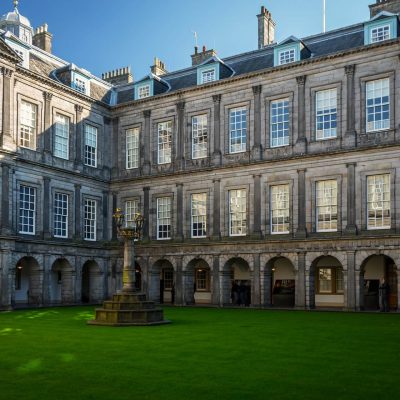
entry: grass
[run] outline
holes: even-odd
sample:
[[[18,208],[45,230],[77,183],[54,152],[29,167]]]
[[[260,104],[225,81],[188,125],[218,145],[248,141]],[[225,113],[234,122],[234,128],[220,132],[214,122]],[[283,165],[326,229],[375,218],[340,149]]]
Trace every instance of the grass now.
[[[87,320],[93,318],[93,308],[80,307],[33,310],[0,313],[0,397],[5,400],[24,399],[80,400],[189,399],[308,399],[352,399],[400,399],[400,315],[273,311],[230,309],[165,308],[165,316],[174,322],[170,325],[156,327],[114,328],[85,325]]]

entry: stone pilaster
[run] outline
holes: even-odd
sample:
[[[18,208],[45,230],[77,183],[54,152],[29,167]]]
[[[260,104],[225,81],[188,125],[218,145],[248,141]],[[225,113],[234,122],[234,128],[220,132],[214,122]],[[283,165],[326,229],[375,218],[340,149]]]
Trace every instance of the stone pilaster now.
[[[266,267],[262,276],[262,282],[263,294],[262,305],[266,307],[271,307],[272,305],[272,291],[271,293],[272,285],[272,269]]]
[[[10,203],[9,199],[10,191],[10,168],[8,164],[3,163],[1,164],[2,174],[1,188],[2,188],[1,195],[2,193],[1,200],[1,215],[0,224],[2,235],[11,233],[10,216]]]
[[[347,92],[346,100],[347,120],[346,127],[346,131],[342,143],[345,148],[354,148],[357,144],[356,138],[355,121],[355,89],[354,78],[356,65],[352,64],[345,66],[346,82],[346,94]]]
[[[75,105],[76,117],[76,123],[75,150],[75,167],[82,165],[83,161],[82,156],[83,158],[83,124],[82,119],[83,107],[80,105]]]
[[[183,240],[184,237],[183,232],[183,223],[184,219],[183,210],[183,185],[182,183],[178,183],[177,185],[176,183],[177,191],[177,208],[176,229],[176,238],[179,240]]]
[[[183,305],[183,274],[182,261],[183,261],[182,257],[177,257],[176,260],[175,282],[175,305]]]
[[[117,194],[118,193],[114,192],[112,194],[112,213],[113,215],[117,207]],[[113,218],[112,220],[112,240],[117,240],[117,227],[115,222]]]
[[[253,233],[254,235],[260,237],[262,236],[261,223],[261,175],[253,175],[254,189],[254,206],[253,213],[254,211]]]
[[[120,150],[121,146],[120,144],[121,140],[119,133],[119,118],[117,117],[112,119],[112,141],[111,146],[112,150],[111,157],[112,163],[111,161],[113,175],[118,173],[119,163],[119,156],[121,152]]]
[[[144,123],[144,133],[142,136],[143,155],[143,173],[147,175],[150,174],[151,170],[151,125],[150,121],[151,115],[151,110],[146,110],[142,112],[145,120]]]
[[[356,307],[356,282],[355,265],[356,261],[355,256],[355,251],[348,251],[347,254],[347,283],[346,287],[347,293],[347,304],[344,306],[350,311],[355,311]]]
[[[306,305],[306,252],[298,252],[298,264],[296,284],[296,290],[295,307],[300,309],[304,309]]]
[[[108,203],[108,195],[109,195],[107,191],[103,191],[102,207],[103,213],[103,235],[102,239],[107,241],[109,237],[108,233],[109,223],[110,222],[108,216],[109,216]]]
[[[2,131],[0,137],[0,145],[3,146],[3,145],[11,135],[11,117],[12,93],[13,86],[12,82],[13,76],[13,72],[10,68],[2,67],[0,71],[3,76],[3,100],[2,127]]]
[[[255,254],[254,257],[254,261],[252,277],[252,286],[251,290],[252,292],[251,299],[251,305],[257,307],[261,305],[260,279],[260,254]]]
[[[184,122],[185,102],[181,101],[176,104],[177,114],[177,147],[176,158],[175,162],[177,169],[183,169],[184,167],[185,154],[184,153],[185,135]]]
[[[298,132],[297,141],[294,149],[296,154],[307,154],[307,149],[306,126],[305,98],[305,93],[306,75],[296,77],[297,86],[298,102],[298,115],[297,113],[298,121],[298,127],[297,125]]]
[[[212,159],[214,165],[221,165],[222,161],[221,141],[220,132],[220,117],[221,111],[220,113],[221,101],[221,94],[212,96],[214,105],[214,149]]]
[[[356,163],[346,163],[347,169],[347,225],[345,229],[345,233],[351,235],[357,235],[356,216],[356,182],[355,171]]]
[[[221,193],[220,183],[220,179],[214,179],[213,182],[213,231],[212,235],[214,240],[217,240],[221,238],[221,234],[220,217],[221,207],[220,203],[221,203],[220,199]]]
[[[261,129],[261,99],[262,85],[252,86],[254,98],[254,145],[252,151],[252,159],[256,161],[258,160],[262,160],[263,156],[262,136]]]
[[[219,271],[219,255],[218,257],[217,255],[213,257],[212,274],[213,279],[212,280],[212,300],[211,300],[213,305],[220,305],[220,292]]]
[[[45,91],[44,93],[43,91],[44,105],[44,135],[43,148],[46,153],[51,153],[52,151],[52,136],[51,113],[51,101],[53,97],[53,94],[49,92]]]
[[[296,172],[298,172],[298,226],[295,234],[296,238],[306,238],[307,234],[306,225],[306,192],[305,188],[306,182],[305,176],[306,172],[306,169],[300,169]]]
[[[144,187],[143,189],[144,195],[144,199],[143,214],[144,218],[143,229],[143,240],[147,241],[149,238],[150,208],[150,187]]]
[[[50,191],[50,183],[51,181],[49,177],[44,177],[43,180],[43,212],[43,237],[48,240],[51,236],[50,225],[50,214],[52,214],[48,211],[51,210],[50,199],[51,194]]]
[[[75,184],[75,197],[74,201],[75,217],[75,236],[74,234],[75,239],[82,239],[82,229],[81,231],[82,224],[81,217],[82,219],[81,210],[81,205],[82,207],[81,200],[81,185],[79,184]]]

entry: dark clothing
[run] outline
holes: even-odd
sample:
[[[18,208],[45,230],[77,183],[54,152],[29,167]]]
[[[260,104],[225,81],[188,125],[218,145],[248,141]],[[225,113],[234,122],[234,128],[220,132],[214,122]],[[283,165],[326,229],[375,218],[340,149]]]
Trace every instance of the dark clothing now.
[[[388,312],[389,310],[388,301],[390,289],[388,283],[385,282],[380,284],[379,289],[380,309],[380,310],[384,312]]]

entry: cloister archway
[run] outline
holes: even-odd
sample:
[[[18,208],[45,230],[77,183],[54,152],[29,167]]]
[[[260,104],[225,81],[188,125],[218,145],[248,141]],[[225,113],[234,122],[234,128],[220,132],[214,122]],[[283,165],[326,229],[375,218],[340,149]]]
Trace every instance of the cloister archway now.
[[[73,268],[69,262],[65,258],[60,258],[55,261],[52,266],[50,273],[50,302],[54,304],[69,304],[74,303],[74,273]]]
[[[102,273],[100,268],[96,261],[90,260],[83,265],[82,270],[81,295],[81,299],[82,303],[99,303],[103,298],[103,294]]]
[[[42,278],[39,264],[35,258],[28,256],[22,258],[16,263],[15,272],[15,301],[16,305],[20,304],[35,305],[39,305],[43,303],[42,282]]]
[[[252,276],[250,267],[247,261],[240,257],[235,257],[227,261],[223,269],[223,272],[221,276],[221,288],[223,304],[229,305],[229,304],[238,306],[242,305],[249,306],[251,303]]]
[[[172,263],[168,260],[164,259],[160,259],[155,262],[152,267],[150,271],[150,289],[149,298],[153,301],[163,304],[164,303],[171,304],[175,304],[175,276],[174,269]]]
[[[200,258],[196,258],[189,262],[184,273],[184,304],[210,304],[212,300],[212,295],[211,272],[210,267],[206,261]]]

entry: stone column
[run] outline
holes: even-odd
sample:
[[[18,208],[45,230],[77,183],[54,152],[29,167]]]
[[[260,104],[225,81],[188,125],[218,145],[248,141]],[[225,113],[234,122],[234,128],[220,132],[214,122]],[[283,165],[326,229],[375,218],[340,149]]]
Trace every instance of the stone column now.
[[[143,240],[149,241],[149,236],[150,216],[150,187],[145,187],[143,188],[144,194],[144,199],[143,214],[144,218],[143,229]]]
[[[350,311],[355,311],[356,307],[356,289],[355,264],[356,260],[355,255],[355,251],[348,251],[347,254],[347,304],[344,306]]]
[[[345,233],[351,235],[357,235],[356,216],[356,182],[355,171],[356,163],[346,163],[347,169],[347,225],[345,229]]]
[[[0,225],[2,234],[5,235],[11,233],[10,216],[10,203],[9,199],[10,189],[10,168],[8,164],[2,162],[1,166],[2,170],[2,179],[1,183],[2,187],[1,195],[1,214]]]
[[[212,181],[214,185],[213,192],[213,197],[214,201],[213,202],[213,232],[212,236],[214,240],[218,240],[221,238],[220,225],[220,202],[220,179],[216,179]]]
[[[183,280],[184,284],[183,293],[184,298],[183,301],[183,305],[193,305],[195,304],[194,291],[194,270],[192,269],[187,269],[183,271]]]
[[[356,140],[355,119],[355,86],[354,84],[355,66],[356,65],[353,64],[345,66],[346,82],[346,93],[347,91],[346,103],[347,117],[346,132],[343,139],[343,146],[346,148],[354,148],[357,144]]]
[[[272,271],[270,267],[265,267],[263,277],[262,275],[263,296],[263,303],[262,305],[266,307],[271,307],[272,305],[272,295],[271,291],[272,287]]]
[[[258,237],[262,237],[261,220],[261,175],[253,175],[254,187],[254,208],[253,212],[254,212],[253,234]]]
[[[82,216],[81,209],[82,204],[81,203],[81,185],[79,184],[75,184],[75,198],[74,200],[75,204],[74,210],[75,208],[75,239],[82,239],[82,233],[81,228],[82,224],[81,220]]]
[[[151,125],[150,121],[151,115],[151,110],[144,110],[143,115],[145,120],[144,123],[144,134],[142,135],[143,159],[143,173],[147,175],[151,173]]]
[[[51,283],[51,275],[52,266],[50,258],[50,255],[44,255],[43,258],[43,267],[42,265],[43,271],[42,294],[43,304],[45,305],[49,305],[52,301],[53,299],[51,298],[50,291],[52,290]]]
[[[119,156],[121,152],[120,149],[121,148],[120,143],[121,139],[119,133],[119,117],[117,117],[112,119],[112,142],[111,144],[112,152],[111,156],[112,160],[112,174],[114,175],[118,173],[118,170],[120,166],[119,163]]]
[[[184,122],[185,102],[181,101],[176,104],[177,114],[177,148],[176,157],[175,161],[177,169],[183,169],[184,167],[185,154],[184,153],[185,135]]]
[[[261,129],[261,99],[262,85],[252,86],[254,98],[254,145],[252,151],[252,159],[256,161],[257,160],[263,160],[263,151]]]
[[[49,177],[44,177],[43,180],[43,235],[44,239],[48,239],[51,237],[50,224],[50,214],[49,210],[51,210],[50,199],[51,194],[50,191],[50,181],[51,181]]]
[[[113,215],[117,207],[117,194],[118,193],[114,192],[112,194],[112,213]],[[112,219],[112,241],[117,240],[117,228],[114,219]]]
[[[5,67],[1,67],[1,73],[3,76],[3,100],[2,127],[2,131],[0,137],[0,144],[2,147],[8,137],[9,141],[11,134],[11,113],[12,97],[13,99],[12,92],[13,86],[12,81],[13,71]]]
[[[306,305],[306,252],[298,252],[298,267],[297,271],[296,292],[295,307],[300,309],[304,309]]]
[[[220,304],[222,306],[231,304],[231,276],[230,271],[222,270],[220,273]]]
[[[183,305],[183,279],[182,264],[183,260],[182,257],[177,257],[176,261],[175,282],[175,305]]]
[[[215,255],[217,256],[213,256],[212,276],[213,276],[212,296],[212,300],[211,300],[213,305],[220,305],[220,292],[219,271],[219,256]]]
[[[296,172],[298,172],[298,226],[295,235],[298,238],[306,238],[307,234],[306,225],[306,191],[305,189],[306,181],[305,177],[306,169],[300,169]]]
[[[183,185],[182,183],[178,183],[177,185],[176,183],[177,191],[177,208],[176,229],[176,237],[179,241],[184,239],[183,228],[184,215],[183,214]]]
[[[253,272],[252,287],[251,289],[252,293],[251,298],[252,306],[259,307],[261,304],[260,282],[260,255],[255,253],[254,258],[254,267]]]
[[[45,152],[51,154],[52,152],[52,136],[51,113],[51,102],[53,95],[52,93],[44,91],[43,93],[44,103],[44,136],[43,147]]]
[[[75,147],[75,167],[76,167],[80,166],[83,162],[83,158],[82,160],[83,154],[83,126],[82,119],[83,107],[80,105],[75,105],[76,117],[76,126]]]
[[[220,116],[221,94],[213,95],[214,111],[214,141],[213,164],[215,165],[221,165],[222,161],[221,141],[220,132]]]
[[[108,193],[107,191],[103,191],[103,202],[102,206],[103,212],[103,240],[108,240],[109,237],[108,232],[109,225],[109,221],[108,214],[109,216],[108,203]]]
[[[298,102],[298,134],[297,141],[295,145],[295,154],[307,154],[307,145],[306,130],[305,132],[306,127],[305,98],[305,91],[306,75],[296,77],[297,84]]]

